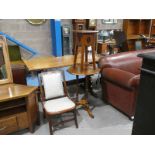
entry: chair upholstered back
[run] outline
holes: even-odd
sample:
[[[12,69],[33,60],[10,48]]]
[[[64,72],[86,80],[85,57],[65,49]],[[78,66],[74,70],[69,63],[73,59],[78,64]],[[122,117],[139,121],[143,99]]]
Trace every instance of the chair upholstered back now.
[[[46,101],[48,99],[56,98],[54,97],[60,97],[65,95],[64,91],[63,82],[64,81],[62,71],[48,71],[50,72],[41,73],[40,77],[43,85],[45,97]]]

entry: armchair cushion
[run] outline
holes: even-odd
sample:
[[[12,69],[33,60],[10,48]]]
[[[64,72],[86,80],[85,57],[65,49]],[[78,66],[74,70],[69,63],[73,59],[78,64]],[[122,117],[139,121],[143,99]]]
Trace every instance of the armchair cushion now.
[[[72,100],[67,97],[61,97],[63,98],[54,99],[46,101],[45,102],[44,107],[47,113],[54,114],[58,114],[64,112],[69,111],[75,108],[75,104]]]
[[[133,88],[136,84],[137,82],[138,84],[138,76],[135,75],[135,74],[125,71],[115,68],[104,68],[106,69],[102,70],[102,74],[104,78],[104,79],[108,80],[114,83],[124,87],[132,89],[130,88]]]

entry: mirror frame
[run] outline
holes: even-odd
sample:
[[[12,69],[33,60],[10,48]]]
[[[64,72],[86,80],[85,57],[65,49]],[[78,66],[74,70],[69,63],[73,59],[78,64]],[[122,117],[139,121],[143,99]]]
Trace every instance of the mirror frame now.
[[[13,83],[13,81],[11,67],[9,56],[7,42],[6,43],[6,38],[4,36],[0,36],[0,45],[2,45],[3,52],[5,65],[6,65],[6,70],[7,78],[5,79],[0,80],[0,85],[3,84]]]
[[[46,19],[26,19],[30,24],[35,25],[41,25],[45,23],[46,21]]]

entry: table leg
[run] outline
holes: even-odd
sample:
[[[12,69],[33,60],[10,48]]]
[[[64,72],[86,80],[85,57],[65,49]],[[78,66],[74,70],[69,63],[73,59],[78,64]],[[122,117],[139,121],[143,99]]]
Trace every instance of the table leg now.
[[[97,93],[94,92],[93,89],[92,85],[91,76],[89,76],[88,81],[89,85],[88,83],[89,91],[91,94],[93,96],[97,98],[98,97]]]
[[[77,84],[76,93],[76,102],[80,101],[79,100],[79,75],[76,75],[76,86]]]
[[[88,84],[89,80],[89,76],[86,76],[85,79],[85,94],[86,104],[84,105],[85,109],[88,113],[90,117],[94,118],[94,115],[93,115],[91,110],[89,106],[88,99],[88,94],[89,88]]]
[[[90,107],[89,109],[88,96],[88,89],[89,91],[88,84],[88,76],[85,77],[85,99],[83,99],[79,101],[79,84],[78,79],[79,81],[79,77],[80,76],[76,75],[76,85],[77,83],[76,97],[77,106],[82,106],[87,112],[91,118],[94,118],[94,115],[92,113]]]

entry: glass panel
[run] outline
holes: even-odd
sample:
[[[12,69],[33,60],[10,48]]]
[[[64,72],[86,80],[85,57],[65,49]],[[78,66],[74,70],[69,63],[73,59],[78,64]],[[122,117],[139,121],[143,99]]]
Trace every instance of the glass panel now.
[[[3,52],[3,48],[0,44],[0,80],[5,79],[7,78],[6,69],[4,57]]]

